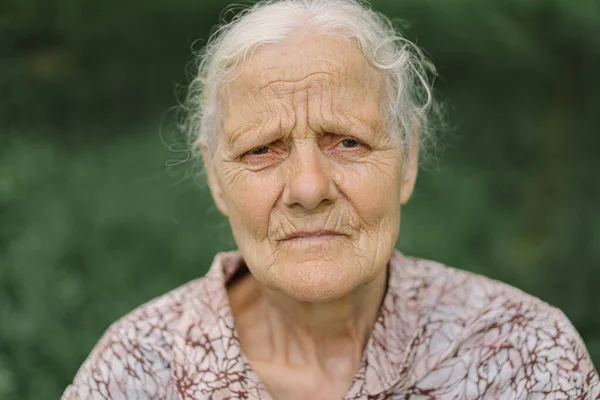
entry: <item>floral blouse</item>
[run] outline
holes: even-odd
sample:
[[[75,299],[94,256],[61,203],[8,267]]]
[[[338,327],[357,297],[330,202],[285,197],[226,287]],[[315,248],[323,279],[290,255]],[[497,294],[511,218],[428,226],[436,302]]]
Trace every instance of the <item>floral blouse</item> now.
[[[396,251],[390,260],[388,289],[358,369],[344,399],[600,399],[600,381],[583,342],[573,326],[561,311],[512,287],[487,278],[444,266],[439,263],[406,257]],[[219,253],[206,276],[188,283],[140,307],[113,324],[106,332],[63,395],[62,400],[91,399],[272,399],[241,350],[226,292],[226,283],[246,268],[239,252]]]

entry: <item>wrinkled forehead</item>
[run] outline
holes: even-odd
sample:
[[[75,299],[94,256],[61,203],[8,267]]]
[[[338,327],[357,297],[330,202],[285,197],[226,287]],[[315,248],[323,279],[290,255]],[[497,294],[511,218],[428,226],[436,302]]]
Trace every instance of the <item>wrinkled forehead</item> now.
[[[337,116],[360,119],[369,124],[378,125],[382,123],[382,106],[384,99],[384,82],[382,74],[369,64],[356,44],[349,40],[328,36],[309,36],[294,40],[288,40],[283,43],[259,47],[237,70],[233,71],[221,87],[220,96],[224,128],[226,132],[234,131],[250,119],[257,120],[264,114],[273,114],[277,109],[289,112],[296,112],[305,105],[312,106],[315,112],[322,118]]]

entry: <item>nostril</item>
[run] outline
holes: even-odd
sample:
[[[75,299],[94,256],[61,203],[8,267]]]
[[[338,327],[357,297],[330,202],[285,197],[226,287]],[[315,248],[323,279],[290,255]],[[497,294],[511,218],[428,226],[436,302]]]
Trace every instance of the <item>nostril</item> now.
[[[326,174],[313,168],[313,171],[303,171],[302,173],[291,176],[288,182],[288,184],[284,193],[287,205],[299,205],[307,209],[314,209],[320,204],[325,201],[334,201],[337,197],[335,186]]]

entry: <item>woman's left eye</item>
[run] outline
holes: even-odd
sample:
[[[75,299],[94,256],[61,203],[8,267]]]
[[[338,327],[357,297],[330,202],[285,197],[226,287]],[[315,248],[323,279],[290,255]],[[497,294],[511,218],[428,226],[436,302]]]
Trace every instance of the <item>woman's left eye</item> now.
[[[360,144],[357,140],[351,139],[343,139],[345,140],[341,141],[342,146],[346,148],[355,148],[359,146],[360,146]]]

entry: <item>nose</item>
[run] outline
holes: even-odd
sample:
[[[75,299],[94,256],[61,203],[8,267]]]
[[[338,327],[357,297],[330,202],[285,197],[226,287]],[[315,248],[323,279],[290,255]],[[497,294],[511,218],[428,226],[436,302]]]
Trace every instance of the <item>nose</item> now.
[[[288,206],[293,206],[297,205],[307,210],[313,210],[323,203],[331,203],[336,201],[338,193],[335,185],[331,178],[331,168],[328,164],[317,145],[307,143],[295,147],[293,154],[290,160],[290,166],[287,175],[287,183],[283,193],[283,201]]]

